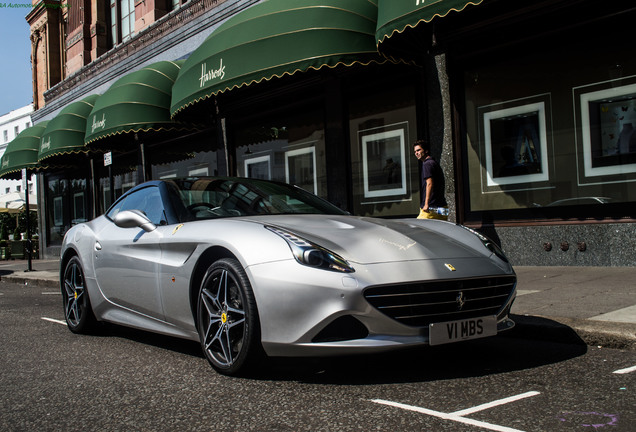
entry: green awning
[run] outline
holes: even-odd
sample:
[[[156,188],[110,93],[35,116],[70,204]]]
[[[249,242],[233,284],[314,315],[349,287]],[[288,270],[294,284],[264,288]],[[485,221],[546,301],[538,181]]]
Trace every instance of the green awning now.
[[[173,89],[171,111],[173,117],[187,107],[221,92],[300,72],[342,65],[365,64],[384,61],[377,52],[374,38],[377,12],[377,0],[268,0],[259,3],[233,16],[220,26],[192,53],[183,66]]]
[[[39,162],[48,166],[65,166],[74,165],[72,162],[75,158],[69,155],[82,155],[88,152],[84,142],[87,120],[99,95],[91,95],[81,100],[71,103],[58,113],[54,118],[49,121],[45,131],[41,138],[38,160]]]
[[[44,132],[47,125],[48,121],[43,121],[22,131],[15,139],[8,144],[6,149],[0,160],[0,177],[7,179],[21,179],[22,175],[21,170],[26,168],[29,173],[41,168],[38,162],[38,155],[41,137]]]
[[[378,48],[382,53],[382,44],[395,35],[407,31],[407,29],[430,22],[437,17],[443,17],[453,11],[461,11],[469,5],[479,5],[484,0],[378,0],[378,14],[376,36],[378,43]]]
[[[164,139],[169,136],[168,132],[196,129],[193,125],[174,121],[170,117],[170,104],[172,88],[183,62],[162,61],[147,66],[126,75],[118,80],[101,96],[97,99],[87,121],[84,142],[92,149],[112,149],[120,144],[126,145],[129,140],[123,139],[129,134],[138,134],[142,138],[151,133],[162,132],[160,139]]]

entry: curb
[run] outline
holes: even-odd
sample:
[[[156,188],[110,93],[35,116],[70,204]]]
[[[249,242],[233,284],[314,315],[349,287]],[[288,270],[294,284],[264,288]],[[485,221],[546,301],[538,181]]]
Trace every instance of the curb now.
[[[8,275],[0,275],[0,282],[5,282],[14,283],[39,287],[53,287],[57,288],[59,282],[49,279],[45,279],[29,277],[22,276],[18,274],[12,274]]]

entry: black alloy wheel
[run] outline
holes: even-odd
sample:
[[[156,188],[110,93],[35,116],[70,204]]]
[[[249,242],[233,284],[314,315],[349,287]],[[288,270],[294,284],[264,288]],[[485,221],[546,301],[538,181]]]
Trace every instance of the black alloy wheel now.
[[[210,266],[205,275],[198,294],[197,321],[201,344],[206,357],[215,370],[226,375],[235,375],[246,372],[263,355],[260,339],[260,327],[256,304],[250,283],[244,270],[236,259],[221,259]]]
[[[62,293],[65,317],[68,327],[72,332],[83,334],[90,333],[96,329],[97,321],[91,307],[88,292],[85,285],[84,274],[80,259],[76,255],[67,262],[64,272],[62,283]]]

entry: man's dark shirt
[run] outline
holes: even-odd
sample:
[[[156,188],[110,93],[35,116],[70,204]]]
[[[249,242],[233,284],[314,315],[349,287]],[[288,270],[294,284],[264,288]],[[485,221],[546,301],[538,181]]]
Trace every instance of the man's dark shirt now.
[[[423,162],[422,163],[422,175],[421,182],[422,186],[421,195],[421,203],[420,208],[424,207],[426,199],[426,179],[432,177],[433,181],[433,187],[429,201],[429,207],[447,207],[447,205],[444,194],[444,177],[442,169],[436,161],[431,157],[430,157]]]

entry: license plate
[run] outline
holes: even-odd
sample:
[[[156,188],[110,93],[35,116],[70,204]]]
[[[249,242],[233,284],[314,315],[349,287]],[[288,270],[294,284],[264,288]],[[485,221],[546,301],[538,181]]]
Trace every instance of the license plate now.
[[[461,320],[438,323],[433,323],[429,325],[429,341],[430,345],[438,345],[467,340],[492,336],[497,334],[497,322],[495,316],[483,317]]]

